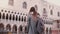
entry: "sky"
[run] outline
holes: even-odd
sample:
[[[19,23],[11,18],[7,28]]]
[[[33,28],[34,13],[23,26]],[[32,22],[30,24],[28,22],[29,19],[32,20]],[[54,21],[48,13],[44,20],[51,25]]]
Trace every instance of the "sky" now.
[[[46,1],[53,4],[60,6],[60,0],[44,0]]]
[[[0,4],[2,4],[0,6],[4,6],[8,4],[8,2],[7,4],[8,0],[0,0]]]
[[[53,4],[60,6],[60,0],[44,0],[46,1]],[[9,0],[0,0],[0,4],[2,4],[2,6],[7,5],[7,1]]]

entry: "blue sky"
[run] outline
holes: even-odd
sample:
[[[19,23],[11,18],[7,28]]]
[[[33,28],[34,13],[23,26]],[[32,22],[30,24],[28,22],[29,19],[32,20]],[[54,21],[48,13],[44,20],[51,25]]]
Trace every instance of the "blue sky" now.
[[[60,6],[60,0],[44,0],[46,1],[53,4]]]

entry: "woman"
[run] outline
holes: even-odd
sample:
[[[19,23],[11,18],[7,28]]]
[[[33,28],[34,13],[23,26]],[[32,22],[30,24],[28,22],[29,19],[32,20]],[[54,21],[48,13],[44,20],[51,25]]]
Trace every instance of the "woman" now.
[[[37,12],[36,12],[34,7],[31,7],[28,17],[28,34],[40,34],[41,33],[42,34],[40,29],[39,26],[40,26],[39,23],[40,22],[39,18],[37,16]],[[39,20],[39,22],[37,21]],[[39,30],[39,31],[38,32],[38,30]]]

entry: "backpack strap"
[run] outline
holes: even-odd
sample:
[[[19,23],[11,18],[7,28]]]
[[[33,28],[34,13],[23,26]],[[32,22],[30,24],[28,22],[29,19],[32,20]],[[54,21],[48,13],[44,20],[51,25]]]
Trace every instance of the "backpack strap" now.
[[[38,19],[36,23],[36,29],[38,25]]]

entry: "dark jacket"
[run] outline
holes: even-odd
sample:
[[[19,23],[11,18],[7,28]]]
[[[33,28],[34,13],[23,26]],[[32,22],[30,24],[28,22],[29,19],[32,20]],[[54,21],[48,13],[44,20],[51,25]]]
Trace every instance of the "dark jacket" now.
[[[33,21],[33,19],[32,16],[30,16],[28,17],[28,27],[27,27],[28,34],[37,34],[37,31],[39,32],[39,34],[42,34],[43,31],[44,31],[44,23],[43,23],[43,20],[41,18],[37,17],[37,21],[36,22],[35,21]],[[36,23],[36,22],[38,22]],[[34,22],[35,22],[35,23]]]

